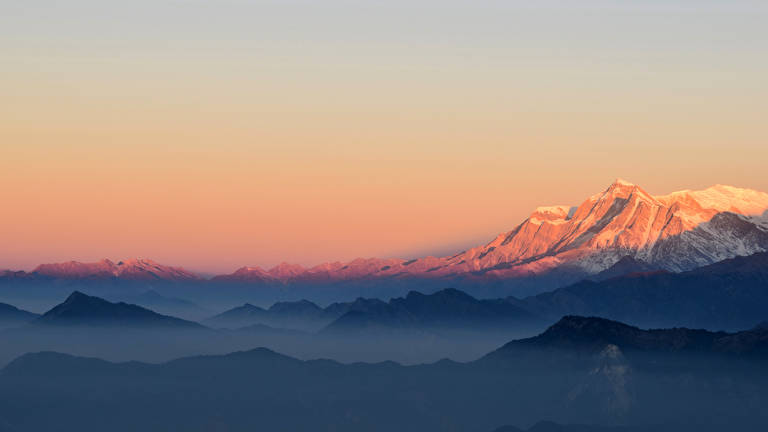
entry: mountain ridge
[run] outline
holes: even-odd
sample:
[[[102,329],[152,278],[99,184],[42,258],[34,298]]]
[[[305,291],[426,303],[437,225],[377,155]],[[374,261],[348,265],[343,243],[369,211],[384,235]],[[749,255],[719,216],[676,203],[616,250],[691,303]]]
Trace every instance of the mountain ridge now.
[[[57,305],[34,320],[29,324],[37,326],[124,326],[177,328],[192,329],[205,329],[201,324],[169,316],[162,315],[148,309],[135,305],[121,302],[113,303],[98,297],[88,295],[75,290],[65,301]]]
[[[635,261],[637,267],[678,272],[692,269],[725,259],[768,250],[768,194],[753,190],[720,185],[697,191],[686,190],[655,196],[627,181],[618,178],[605,190],[590,197],[577,206],[561,205],[537,207],[528,218],[511,230],[498,235],[488,243],[445,257],[431,256],[408,260],[396,258],[358,258],[348,262],[328,262],[306,268],[296,264],[281,263],[270,269],[253,266],[242,267],[230,274],[216,275],[208,281],[180,267],[163,266],[151,260],[137,259],[115,262],[106,259],[93,263],[70,262],[40,265],[27,275],[6,271],[2,277],[20,279],[36,275],[64,279],[116,278],[137,281],[175,281],[225,284],[266,285],[279,290],[284,286],[328,284],[366,280],[377,280],[403,282],[425,280],[437,285],[458,282],[467,285],[489,285],[539,277],[553,279],[545,289],[552,289],[607,270],[628,257]]]

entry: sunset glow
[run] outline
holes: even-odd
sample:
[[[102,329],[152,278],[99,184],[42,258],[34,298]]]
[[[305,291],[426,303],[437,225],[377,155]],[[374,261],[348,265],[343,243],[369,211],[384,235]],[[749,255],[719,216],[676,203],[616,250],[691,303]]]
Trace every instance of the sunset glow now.
[[[621,176],[658,195],[682,189],[703,189],[719,182],[768,192],[768,55],[768,7],[764,2],[652,1],[610,2],[591,0],[577,10],[565,2],[439,2],[380,2],[364,6],[351,2],[207,2],[139,1],[119,6],[94,1],[42,2],[35,8],[6,5],[0,17],[0,49],[4,55],[0,79],[0,183],[2,190],[0,268],[29,269],[43,262],[145,257],[203,272],[229,272],[243,265],[270,266],[285,261],[306,265],[363,257],[403,257],[447,254],[486,242],[517,225],[540,205],[575,205]]]

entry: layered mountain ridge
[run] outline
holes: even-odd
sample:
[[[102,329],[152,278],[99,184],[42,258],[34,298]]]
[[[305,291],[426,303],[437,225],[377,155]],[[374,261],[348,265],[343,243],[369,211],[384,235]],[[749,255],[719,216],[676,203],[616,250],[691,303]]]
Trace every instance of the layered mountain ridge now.
[[[536,336],[508,341],[505,345],[476,360],[462,363],[446,360],[407,366],[390,361],[374,363],[342,363],[331,360],[305,360],[263,347],[250,347],[232,352],[189,356],[156,362],[133,361],[123,362],[48,350],[20,355],[0,370],[0,414],[14,430],[134,431],[199,430],[270,430],[317,431],[319,425],[331,425],[333,431],[412,432],[447,430],[462,432],[489,430],[500,424],[533,424],[543,418],[576,424],[622,425],[633,429],[562,428],[552,423],[541,423],[528,431],[630,431],[677,432],[764,431],[767,425],[768,381],[767,367],[768,331],[758,328],[735,333],[713,332],[683,328],[647,330],[600,318],[568,316]]]

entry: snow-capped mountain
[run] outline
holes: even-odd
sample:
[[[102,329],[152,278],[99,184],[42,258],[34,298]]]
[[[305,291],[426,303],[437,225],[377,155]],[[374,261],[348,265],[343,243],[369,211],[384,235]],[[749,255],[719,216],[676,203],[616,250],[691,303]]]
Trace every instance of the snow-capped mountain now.
[[[686,190],[660,196],[651,195],[638,186],[624,180],[618,179],[605,190],[588,198],[578,206],[558,205],[537,208],[529,217],[511,231],[500,234],[489,243],[446,257],[427,257],[414,260],[390,259],[357,259],[347,263],[327,263],[305,269],[295,265],[283,264],[269,271],[240,269],[228,278],[238,275],[242,281],[249,272],[256,280],[269,276],[280,281],[313,280],[341,280],[364,277],[410,277],[435,278],[460,275],[471,277],[503,278],[533,275],[564,267],[587,274],[595,274],[612,266],[626,256],[654,267],[674,271],[686,270],[737,256],[768,250],[768,193],[720,185],[697,191]]]
[[[674,271],[684,271],[730,258],[768,250],[768,193],[721,185],[698,191],[685,190],[655,197],[636,185],[619,178],[605,190],[588,198],[578,206],[562,205],[539,207],[525,220],[510,231],[502,233],[486,244],[446,257],[427,257],[409,260],[397,259],[359,258],[346,263],[338,262],[325,263],[309,268],[294,264],[282,263],[268,270],[255,266],[241,268],[231,274],[214,277],[212,281],[268,284],[325,283],[366,279],[444,279],[472,283],[488,280],[511,280],[555,274],[567,275],[554,282],[561,285],[606,270],[625,258],[631,258],[636,267]],[[181,268],[164,266],[147,259],[133,259],[114,263],[106,259],[95,263],[71,262],[41,265],[33,271],[39,274],[68,279],[111,277],[133,280],[197,280],[201,277]]]
[[[165,266],[148,259],[128,259],[115,263],[107,258],[97,262],[87,263],[72,261],[62,263],[46,264],[40,265],[32,271],[42,275],[63,279],[74,279],[107,278],[115,277],[128,280],[197,280],[201,279],[198,275],[179,267]]]
[[[662,196],[652,196],[638,186],[619,179],[602,192],[589,198],[577,207],[560,206],[539,208],[526,220],[512,231],[500,235],[487,245],[471,249],[446,260],[440,270],[454,272],[456,267],[464,267],[465,271],[489,270],[503,274],[525,271],[537,271],[566,264],[594,273],[604,270],[626,256],[672,271],[686,270],[736,256],[750,254],[768,249],[768,231],[762,222],[768,206],[768,194],[751,190],[719,185],[700,191],[682,191]]]

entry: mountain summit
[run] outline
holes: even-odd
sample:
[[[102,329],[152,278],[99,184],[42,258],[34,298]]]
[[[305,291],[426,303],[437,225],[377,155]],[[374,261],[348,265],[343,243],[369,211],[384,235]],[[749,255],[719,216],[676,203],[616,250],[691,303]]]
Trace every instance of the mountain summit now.
[[[448,271],[457,266],[473,271],[490,269],[504,273],[525,270],[538,270],[566,263],[581,267],[589,273],[594,273],[607,269],[626,255],[667,270],[680,271],[739,255],[763,251],[768,247],[768,237],[765,230],[752,219],[768,210],[768,194],[725,186],[715,186],[702,191],[684,191],[662,196],[652,196],[640,187],[619,178],[604,191],[589,198],[566,214],[565,206],[549,207],[550,211],[545,213],[538,209],[528,219],[511,231],[502,234],[485,246],[474,248],[445,260],[444,266]]]
[[[91,296],[75,290],[63,303],[56,306],[32,322],[38,325],[59,326],[114,326],[127,327],[158,328],[201,329],[204,328],[196,323],[156,313],[150,310],[135,305],[123,303],[112,303],[98,297]]]

